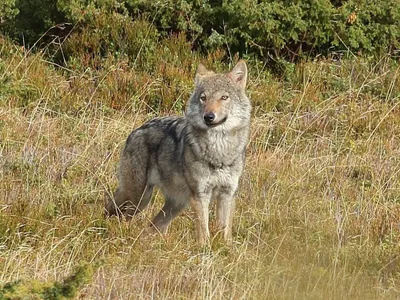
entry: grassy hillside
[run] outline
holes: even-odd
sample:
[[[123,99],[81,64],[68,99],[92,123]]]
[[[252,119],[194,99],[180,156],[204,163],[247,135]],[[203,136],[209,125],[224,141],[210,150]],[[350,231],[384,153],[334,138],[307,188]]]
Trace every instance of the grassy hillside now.
[[[160,56],[150,63],[152,67],[146,70],[121,57],[106,57],[100,66],[86,66],[83,61],[69,61],[66,67],[57,67],[42,53],[31,54],[2,38],[0,49],[0,285],[19,279],[46,282],[61,281],[84,261],[95,263],[102,261],[102,266],[94,273],[92,282],[79,291],[82,299],[398,299],[400,294],[400,147],[399,66],[387,56],[374,64],[352,55],[340,61],[326,59],[290,65],[282,78],[273,77],[262,63],[250,59],[248,92],[254,104],[251,141],[248,148],[246,169],[241,180],[234,223],[234,244],[227,248],[217,235],[208,249],[196,246],[190,209],[174,221],[167,236],[146,234],[144,230],[162,204],[161,195],[157,194],[150,208],[129,223],[103,219],[104,200],[115,188],[119,152],[130,131],[152,117],[170,114],[181,114],[192,87],[194,71],[199,60],[215,70],[227,70],[229,66],[220,62],[222,54],[217,52],[205,57],[190,52],[190,47],[178,36],[159,45]]]

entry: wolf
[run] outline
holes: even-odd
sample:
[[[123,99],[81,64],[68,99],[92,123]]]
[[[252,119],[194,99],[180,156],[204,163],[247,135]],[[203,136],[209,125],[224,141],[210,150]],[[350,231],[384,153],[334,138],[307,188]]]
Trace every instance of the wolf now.
[[[200,62],[195,77],[195,87],[186,106],[185,117],[163,117],[153,119],[131,132],[121,154],[118,178],[120,183],[112,199],[105,206],[107,216],[124,216],[129,220],[149,204],[154,187],[159,188],[165,198],[165,205],[152,221],[152,225],[162,233],[166,233],[170,222],[190,204],[195,214],[195,227],[198,242],[202,245],[209,242],[209,204],[216,201],[217,225],[227,243],[232,242],[232,225],[235,206],[234,196],[237,189],[239,180],[244,168],[246,147],[249,139],[251,112],[251,103],[245,92],[248,73],[246,63],[241,59],[230,72],[217,74],[209,70]]]

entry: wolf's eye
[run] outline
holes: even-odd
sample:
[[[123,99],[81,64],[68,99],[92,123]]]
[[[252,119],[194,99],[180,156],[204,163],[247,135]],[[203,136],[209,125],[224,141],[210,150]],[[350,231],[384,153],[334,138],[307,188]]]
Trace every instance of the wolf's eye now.
[[[227,100],[228,98],[229,97],[225,95],[220,98],[223,100]]]
[[[200,99],[202,102],[206,101],[206,96],[205,95],[201,95],[200,98]]]

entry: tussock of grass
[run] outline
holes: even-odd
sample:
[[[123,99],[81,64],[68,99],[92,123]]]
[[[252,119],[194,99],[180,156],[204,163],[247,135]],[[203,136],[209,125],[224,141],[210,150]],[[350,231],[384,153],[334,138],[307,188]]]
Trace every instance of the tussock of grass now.
[[[300,64],[287,76],[291,81],[277,80],[257,64],[250,61],[249,93],[254,103],[254,115],[246,168],[241,181],[234,224],[234,244],[227,248],[216,235],[209,248],[199,248],[195,243],[190,211],[177,218],[165,237],[146,234],[144,230],[161,204],[159,194],[149,209],[129,223],[103,218],[104,199],[115,189],[119,151],[129,131],[152,116],[180,112],[192,86],[192,62],[188,56],[182,64],[165,64],[152,74],[133,69],[120,60],[105,62],[110,67],[95,71],[59,71],[47,62],[42,54],[26,54],[10,45],[2,47],[0,63],[0,275],[0,284],[28,278],[42,282],[61,281],[82,261],[106,261],[94,275],[93,282],[80,291],[85,299],[184,299],[188,298],[231,299],[397,299],[400,292],[400,180],[400,125],[398,67],[388,58],[374,65],[358,59],[336,62],[327,60]],[[220,56],[208,57],[210,64]]]
[[[66,278],[61,282],[49,283],[45,283],[33,280],[27,281],[21,281],[21,280],[5,284],[0,291],[0,299],[54,299],[52,300],[61,299],[72,299],[76,297],[82,286],[90,282],[95,271],[98,267],[98,264],[90,264],[86,263],[81,265],[76,268],[75,272]]]

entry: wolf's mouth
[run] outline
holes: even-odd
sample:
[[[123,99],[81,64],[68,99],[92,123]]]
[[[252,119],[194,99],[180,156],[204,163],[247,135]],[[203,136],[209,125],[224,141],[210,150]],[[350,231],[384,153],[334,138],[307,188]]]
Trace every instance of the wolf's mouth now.
[[[207,126],[211,128],[214,127],[215,127],[224,123],[227,119],[227,117],[224,117],[222,120],[216,123],[206,123]]]

